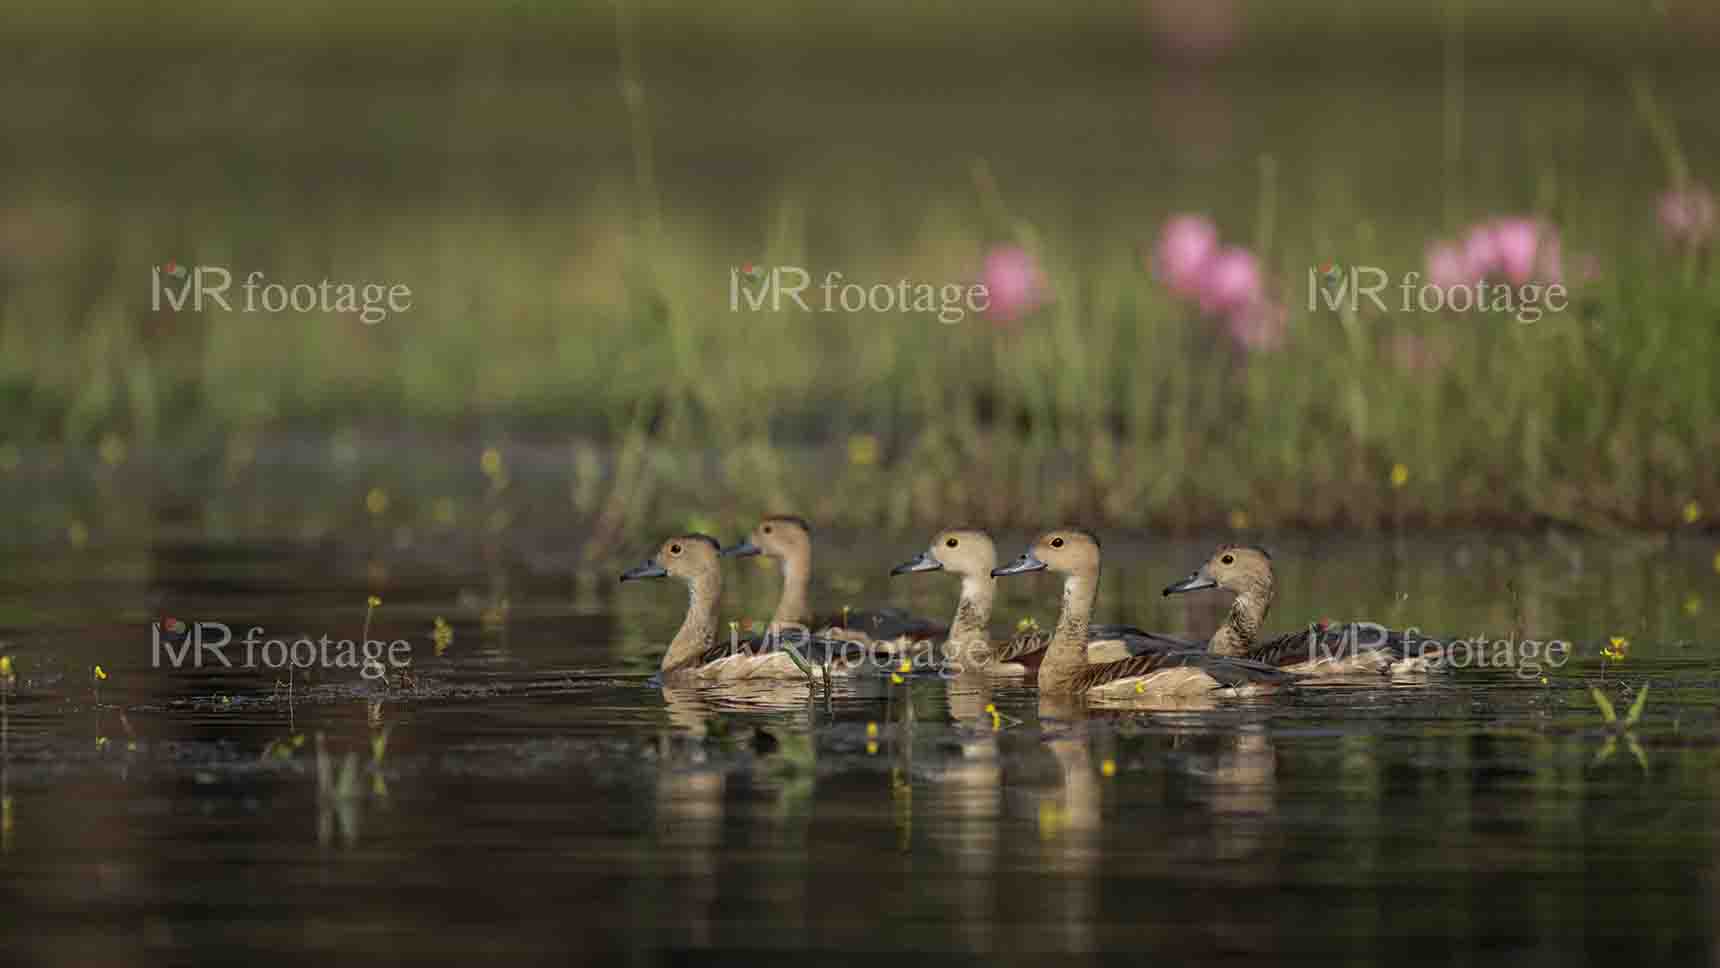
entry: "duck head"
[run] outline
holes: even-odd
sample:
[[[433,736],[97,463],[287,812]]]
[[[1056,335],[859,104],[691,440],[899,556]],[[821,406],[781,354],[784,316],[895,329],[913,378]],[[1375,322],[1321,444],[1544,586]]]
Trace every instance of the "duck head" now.
[[[719,568],[720,544],[713,538],[698,532],[667,538],[660,546],[655,555],[619,576],[622,582],[650,578],[672,577],[690,582],[716,572]]]
[[[993,576],[1005,576],[1043,570],[1048,570],[1065,575],[1096,576],[1099,570],[1100,550],[1099,541],[1092,533],[1080,528],[1067,527],[1047,532],[1034,541],[1025,553],[1007,565],[991,570]]]
[[[970,576],[989,577],[996,566],[997,556],[994,542],[988,533],[980,529],[956,528],[939,532],[933,539],[928,548],[913,559],[891,569],[891,575],[946,570],[966,578]]]
[[[1239,594],[1270,593],[1273,581],[1270,556],[1264,549],[1254,546],[1226,544],[1219,547],[1205,564],[1185,578],[1163,589],[1166,596],[1213,588],[1218,588]]]
[[[765,518],[751,531],[746,539],[720,551],[723,557],[747,557],[761,554],[782,561],[810,556],[811,543],[810,528],[805,519],[790,515],[774,515]]]

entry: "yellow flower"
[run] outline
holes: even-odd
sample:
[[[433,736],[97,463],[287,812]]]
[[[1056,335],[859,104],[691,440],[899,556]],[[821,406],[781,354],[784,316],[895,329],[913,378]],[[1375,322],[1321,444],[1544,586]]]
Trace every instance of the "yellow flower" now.
[[[866,745],[866,753],[869,755],[876,755],[878,751],[878,744],[874,741],[869,740]]]
[[[99,444],[98,451],[100,457],[104,463],[111,467],[116,466],[124,462],[127,455],[127,448],[124,440],[116,434],[110,432],[104,435]]]
[[[494,447],[488,447],[482,453],[480,459],[480,467],[486,476],[493,478],[501,473],[503,465],[500,451]]]
[[[434,645],[434,654],[441,657],[453,640],[454,634],[451,626],[440,616],[436,616],[433,623],[432,638]]]
[[[1703,600],[1692,592],[1685,600],[1683,604],[1683,609],[1686,615],[1693,617],[1700,615],[1703,609]]]
[[[1629,640],[1621,636],[1612,636],[1609,640],[1609,644],[1601,651],[1604,657],[1613,661],[1623,661],[1629,649]]]
[[[904,674],[910,673],[912,670],[912,662],[908,659],[903,659],[898,666],[898,672]]]
[[[1114,777],[1117,771],[1117,766],[1113,759],[1107,758],[1102,761],[1100,769],[1101,774],[1105,777]]]
[[[1392,468],[1390,474],[1390,480],[1391,486],[1395,489],[1401,489],[1408,483],[1410,475],[1409,470],[1405,464],[1401,463],[1396,463]]]
[[[382,603],[382,599],[378,596],[373,594],[368,597],[367,602],[368,607],[373,608],[379,607]]]
[[[1001,716],[994,704],[988,703],[985,708],[985,712],[990,715],[994,732],[1001,730]]]
[[[847,448],[849,462],[856,466],[871,466],[877,462],[880,448],[877,436],[872,434],[858,434],[848,437]]]
[[[372,487],[365,497],[365,506],[369,513],[376,516],[380,516],[388,510],[390,500],[386,491],[380,487]]]
[[[1700,521],[1702,514],[1702,509],[1700,504],[1696,500],[1691,500],[1683,507],[1683,519],[1686,524],[1693,525]]]
[[[868,722],[866,725],[866,736],[869,738],[876,738],[878,735],[878,726],[876,722]]]
[[[108,679],[108,675],[102,667],[102,666],[98,664],[93,667],[93,674],[95,679],[99,681],[104,681]]]
[[[1249,528],[1251,521],[1249,514],[1244,510],[1240,509],[1234,509],[1229,512],[1229,525],[1231,530],[1236,531],[1246,530]]]
[[[904,683],[905,679],[898,673],[892,673],[891,678],[892,683],[899,685]]]
[[[1016,628],[1018,633],[1025,633],[1038,631],[1040,627],[1036,619],[1032,616],[1027,616],[1018,620]]]

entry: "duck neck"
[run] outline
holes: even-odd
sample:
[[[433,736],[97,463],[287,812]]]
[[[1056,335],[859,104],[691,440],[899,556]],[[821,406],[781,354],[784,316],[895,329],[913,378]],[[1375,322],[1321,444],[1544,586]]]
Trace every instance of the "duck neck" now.
[[[1039,684],[1042,691],[1065,692],[1071,690],[1074,677],[1087,667],[1086,646],[1090,635],[1091,615],[1096,597],[1098,578],[1096,574],[1070,574],[1065,579],[1061,611],[1045,657],[1039,669]]]
[[[1272,587],[1268,584],[1249,586],[1241,591],[1234,600],[1225,618],[1210,640],[1210,651],[1216,654],[1230,656],[1245,656],[1257,641],[1272,600]]]
[[[954,616],[951,621],[948,639],[949,644],[985,643],[989,641],[990,619],[994,600],[996,580],[988,575],[962,575],[961,593]]]
[[[776,611],[772,619],[773,631],[789,626],[808,626],[812,619],[808,595],[811,571],[811,556],[809,551],[792,553],[782,559],[783,579],[783,588]]]
[[[696,664],[705,651],[715,644],[717,629],[717,612],[721,589],[720,571],[713,570],[707,574],[696,577],[689,582],[689,606],[685,617],[662,660],[661,670],[665,673],[679,670]]]

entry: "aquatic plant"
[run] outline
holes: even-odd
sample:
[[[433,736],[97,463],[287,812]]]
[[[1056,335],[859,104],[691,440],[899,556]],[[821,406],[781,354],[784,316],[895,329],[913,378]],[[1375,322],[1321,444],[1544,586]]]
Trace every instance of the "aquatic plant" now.
[[[347,751],[337,765],[328,750],[324,734],[320,731],[315,734],[315,778],[318,807],[318,841],[326,846],[332,841],[337,826],[347,846],[355,845],[359,836],[360,807],[364,793],[360,783],[361,767],[356,753]]]
[[[1650,686],[1645,683],[1638,692],[1624,719],[1620,720],[1610,699],[1599,688],[1591,687],[1590,693],[1609,731],[1608,737],[1594,759],[1595,764],[1605,763],[1614,755],[1621,738],[1644,772],[1648,770],[1646,754],[1631,731],[1640,720],[1645,708]]]

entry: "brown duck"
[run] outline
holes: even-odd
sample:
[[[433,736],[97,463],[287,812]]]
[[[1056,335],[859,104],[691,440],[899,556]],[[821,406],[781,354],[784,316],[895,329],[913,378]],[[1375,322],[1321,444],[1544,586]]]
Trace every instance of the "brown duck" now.
[[[940,654],[946,668],[959,672],[971,669],[993,675],[1023,675],[1036,670],[1052,638],[1051,633],[1034,629],[1003,640],[991,639],[990,624],[996,581],[997,554],[992,537],[982,529],[954,528],[939,532],[920,555],[892,569],[891,575],[946,571],[961,577],[960,597]],[[1091,638],[1086,647],[1089,660],[1101,661],[1164,649],[1197,649],[1200,644],[1146,632],[1124,625],[1100,625],[1089,628]]]
[[[1431,667],[1427,658],[1419,654],[1401,633],[1368,623],[1318,624],[1261,641],[1260,636],[1274,596],[1275,581],[1270,554],[1265,549],[1247,545],[1226,544],[1219,547],[1208,561],[1188,577],[1165,588],[1165,596],[1215,588],[1235,593],[1230,609],[1208,643],[1213,655],[1245,658],[1268,664],[1302,675],[1331,676],[1385,673],[1399,674],[1424,671]]]
[[[792,653],[774,637],[746,639],[719,636],[719,609],[722,587],[719,543],[709,536],[695,533],[676,536],[663,541],[654,557],[620,575],[620,581],[672,577],[688,584],[690,595],[686,614],[662,659],[659,674],[663,683],[711,680],[721,681],[780,678],[802,679],[823,674],[824,664],[800,651]]]
[[[812,569],[812,539],[810,527],[804,519],[794,515],[775,515],[764,518],[743,541],[721,551],[724,557],[744,557],[762,555],[779,563],[783,576],[783,589],[769,627],[776,632],[794,628],[812,629],[821,637],[847,640],[894,652],[913,642],[943,637],[948,630],[942,625],[915,617],[900,609],[855,610],[846,608],[834,615],[815,615],[809,600]]]
[[[1264,693],[1287,684],[1295,678],[1271,665],[1213,654],[1204,650],[1160,649],[1117,661],[1094,664],[1088,662],[1086,652],[1100,571],[1100,547],[1096,536],[1079,528],[1063,528],[1042,534],[1017,560],[992,572],[998,577],[1048,569],[1064,577],[1062,609],[1037,675],[1040,694],[1085,696],[1111,700],[1157,700],[1180,697],[1237,696]]]

